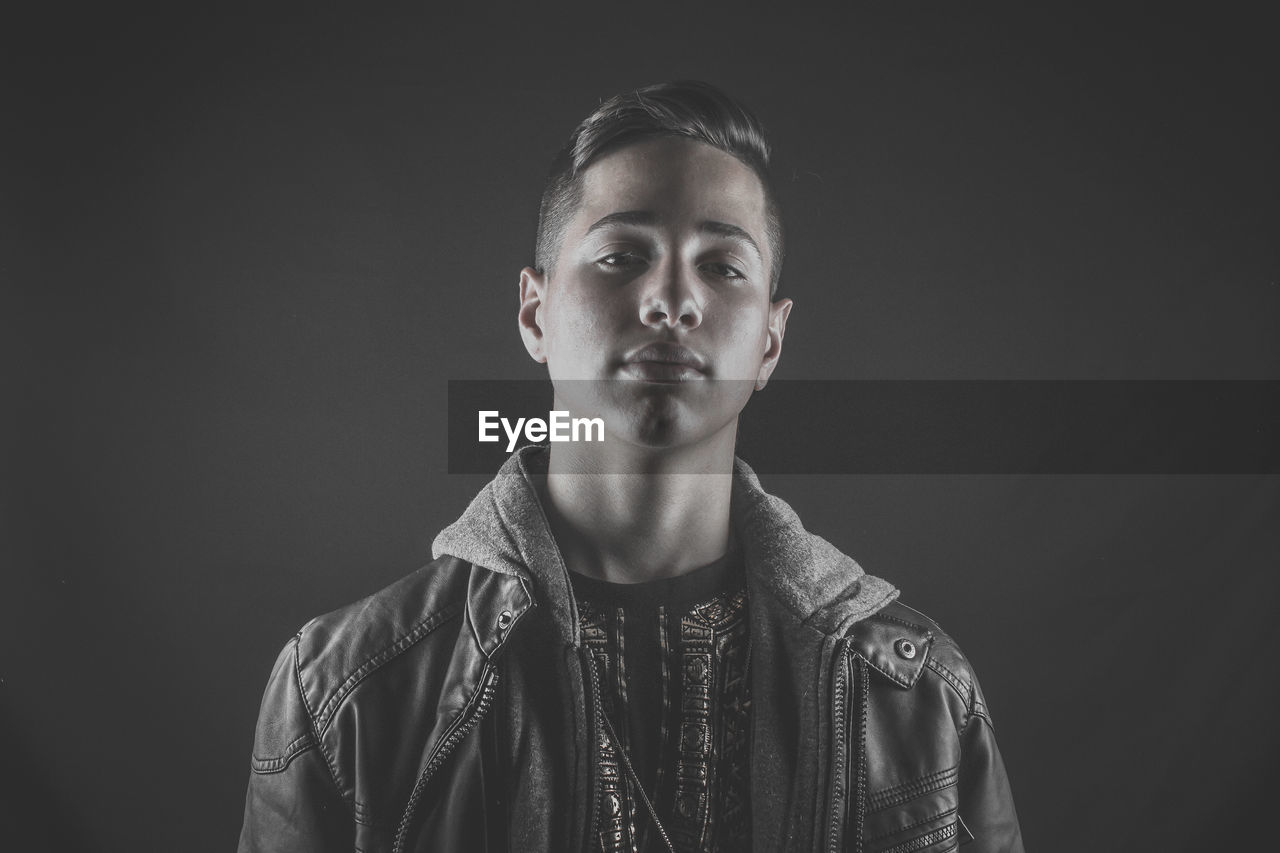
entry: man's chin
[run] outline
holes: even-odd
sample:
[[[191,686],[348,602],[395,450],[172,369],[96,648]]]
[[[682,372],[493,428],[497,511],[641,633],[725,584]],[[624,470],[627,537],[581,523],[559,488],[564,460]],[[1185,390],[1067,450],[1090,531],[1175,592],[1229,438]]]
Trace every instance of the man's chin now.
[[[691,430],[677,419],[651,418],[635,425],[627,437],[633,445],[655,450],[670,450],[693,442],[697,436],[691,434]]]
[[[682,406],[677,406],[670,409],[649,410],[639,413],[631,412],[629,417],[621,417],[614,427],[612,438],[640,450],[652,451],[668,455],[706,445],[719,430],[705,418],[699,417]]]
[[[556,406],[570,410],[573,417],[599,417],[604,423],[605,443],[594,448],[584,443],[579,449],[591,454],[596,449],[609,453],[608,444],[618,443],[640,449],[659,451],[676,451],[701,445],[734,420],[735,406],[740,410],[740,401],[727,395],[730,390],[737,390],[734,383],[706,381],[684,382],[648,382],[629,379],[564,383],[557,387]]]

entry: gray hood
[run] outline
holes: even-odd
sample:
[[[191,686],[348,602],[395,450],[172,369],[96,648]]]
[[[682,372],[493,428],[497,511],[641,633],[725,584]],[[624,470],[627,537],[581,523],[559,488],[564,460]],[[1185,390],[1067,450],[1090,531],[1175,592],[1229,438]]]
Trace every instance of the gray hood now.
[[[824,635],[843,635],[853,623],[879,610],[897,597],[899,591],[885,580],[868,574],[851,558],[823,538],[807,531],[787,502],[765,492],[753,470],[736,456],[730,517],[742,547],[751,588],[765,591],[804,625]],[[433,542],[433,558],[450,555],[494,571],[518,576],[533,584],[539,602],[550,605],[566,645],[578,645],[576,609],[569,585],[568,574],[538,498],[537,480],[546,475],[549,452],[545,444],[522,447],[507,460],[493,480],[482,489],[457,521],[442,530]]]

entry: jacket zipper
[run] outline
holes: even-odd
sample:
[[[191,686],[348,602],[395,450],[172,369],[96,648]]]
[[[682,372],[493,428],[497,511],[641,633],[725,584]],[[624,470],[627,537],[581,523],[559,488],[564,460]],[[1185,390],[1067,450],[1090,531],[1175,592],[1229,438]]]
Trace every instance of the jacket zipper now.
[[[847,741],[848,685],[848,639],[841,639],[838,644],[833,675],[832,721],[833,735],[833,748],[829,786],[829,804],[827,846],[828,853],[839,853],[840,838],[846,811],[841,805],[846,802],[848,747]]]
[[[957,830],[955,824],[950,824],[931,832],[888,849],[884,853],[914,853],[925,848],[954,837]]]
[[[499,674],[490,662],[482,674],[480,688],[474,696],[470,707],[459,716],[437,746],[417,782],[412,792],[396,834],[395,841],[392,849],[393,853],[403,853],[405,843],[419,803],[429,781],[460,743],[486,715],[494,700]]]
[[[596,752],[603,730],[602,717],[603,713],[598,672],[591,657],[591,650],[583,645],[582,653],[589,676],[588,680],[590,690],[588,715],[592,721],[593,730],[589,733],[588,773],[591,780],[588,832],[585,841],[587,850],[595,850],[597,846],[600,798],[600,784],[599,762]]]

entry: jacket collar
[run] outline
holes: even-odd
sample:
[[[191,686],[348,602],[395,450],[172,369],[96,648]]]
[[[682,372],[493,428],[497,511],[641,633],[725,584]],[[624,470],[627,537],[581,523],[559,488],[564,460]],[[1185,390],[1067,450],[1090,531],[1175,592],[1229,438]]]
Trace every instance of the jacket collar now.
[[[824,635],[844,636],[855,623],[880,610],[899,595],[897,589],[882,579],[866,574],[856,562],[826,540],[805,530],[794,510],[785,501],[764,491],[757,476],[743,460],[735,458],[730,517],[742,545],[749,578],[807,627]],[[456,521],[439,533],[433,544],[433,557],[451,555],[496,572],[518,577],[534,586],[536,599],[550,607],[552,618],[565,645],[578,646],[579,640],[576,606],[570,589],[568,573],[540,503],[536,482],[546,475],[549,453],[546,445],[530,445],[514,453]]]

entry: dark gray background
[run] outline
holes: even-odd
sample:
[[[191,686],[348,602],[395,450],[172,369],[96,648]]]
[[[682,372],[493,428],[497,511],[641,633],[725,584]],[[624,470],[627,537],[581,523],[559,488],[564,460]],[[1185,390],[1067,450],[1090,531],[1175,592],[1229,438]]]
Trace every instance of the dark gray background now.
[[[1217,5],[1195,12],[959,3],[887,4],[823,13],[788,3],[771,7],[610,5],[467,18],[426,4],[320,12],[257,4],[179,10],[107,5],[6,20],[3,314],[6,365],[5,560],[0,626],[1,832],[21,849],[226,851],[236,843],[257,703],[275,652],[306,619],[372,592],[426,561],[434,533],[461,511],[484,477],[445,475],[443,398],[448,378],[537,378],[515,331],[517,270],[531,258],[538,191],[550,157],[578,119],[611,93],[667,78],[704,77],[745,99],[771,127],[791,247],[781,291],[795,300],[779,378],[992,379],[1280,379],[1276,62],[1274,31],[1262,14]],[[1274,782],[1280,482],[1274,477],[772,476],[765,485],[793,503],[810,528],[834,541],[958,637],[982,675],[1032,851],[1231,849],[1269,824]]]

